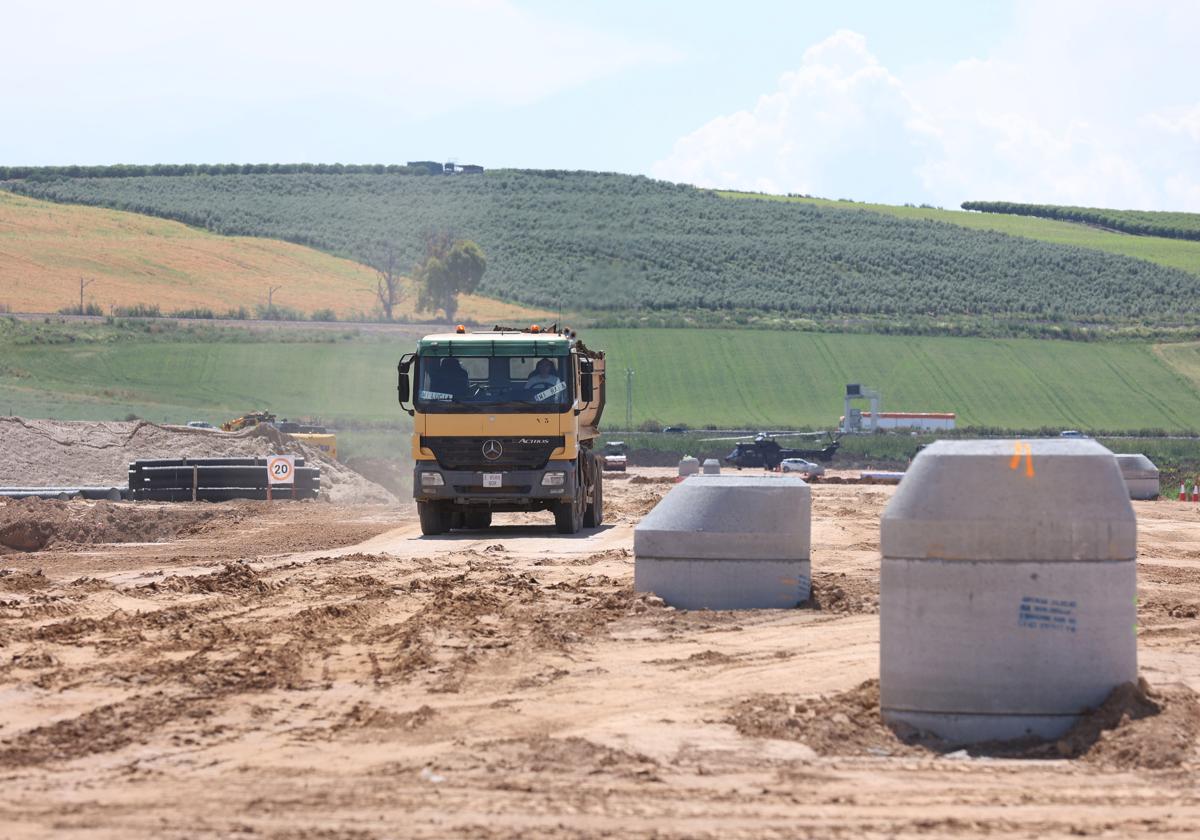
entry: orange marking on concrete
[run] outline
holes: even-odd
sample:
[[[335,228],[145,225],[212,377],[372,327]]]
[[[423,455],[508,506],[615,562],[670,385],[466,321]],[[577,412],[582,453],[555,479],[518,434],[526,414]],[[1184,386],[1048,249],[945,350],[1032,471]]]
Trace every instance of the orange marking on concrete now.
[[[1025,460],[1025,477],[1030,478],[1035,477],[1035,472],[1032,461],[1032,448],[1030,444],[1018,441],[1014,441],[1014,454],[1010,461],[1010,469],[1017,470],[1023,456]]]

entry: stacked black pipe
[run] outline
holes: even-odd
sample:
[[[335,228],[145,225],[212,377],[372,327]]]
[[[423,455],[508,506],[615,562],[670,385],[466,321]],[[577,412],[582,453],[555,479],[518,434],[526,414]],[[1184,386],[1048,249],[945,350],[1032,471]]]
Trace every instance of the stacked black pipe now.
[[[268,498],[267,458],[206,458],[202,459],[140,460],[129,465],[129,498],[136,500],[169,501],[224,501],[234,499],[253,499],[264,500]],[[270,495],[273,500],[316,499],[320,488],[320,467],[306,467],[304,458],[295,458],[295,485],[272,485]]]

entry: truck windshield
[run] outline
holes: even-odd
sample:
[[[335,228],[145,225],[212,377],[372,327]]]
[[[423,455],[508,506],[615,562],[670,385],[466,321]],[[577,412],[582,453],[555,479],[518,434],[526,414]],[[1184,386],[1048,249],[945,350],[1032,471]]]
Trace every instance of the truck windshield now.
[[[477,409],[522,412],[558,412],[570,405],[572,399],[569,357],[448,356],[419,358],[415,405],[423,412],[448,412]]]

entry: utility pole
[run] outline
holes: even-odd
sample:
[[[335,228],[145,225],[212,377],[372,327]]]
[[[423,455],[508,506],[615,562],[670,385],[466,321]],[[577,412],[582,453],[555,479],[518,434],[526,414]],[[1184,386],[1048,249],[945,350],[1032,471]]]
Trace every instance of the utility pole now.
[[[627,367],[625,371],[626,375],[627,396],[626,409],[626,431],[632,431],[633,403],[633,379],[635,371]]]
[[[84,315],[84,290],[93,283],[95,282],[95,279],[86,280],[81,277],[80,280],[79,315]]]
[[[282,286],[275,286],[273,287],[269,286],[268,293],[268,301],[267,312],[269,313],[273,311],[273,294],[282,288]]]

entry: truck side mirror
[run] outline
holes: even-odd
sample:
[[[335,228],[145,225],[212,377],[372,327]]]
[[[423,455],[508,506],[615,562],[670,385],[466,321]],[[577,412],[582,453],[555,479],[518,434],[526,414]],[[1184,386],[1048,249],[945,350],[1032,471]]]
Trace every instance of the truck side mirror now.
[[[400,359],[398,366],[398,380],[397,385],[398,397],[398,401],[402,408],[411,415],[414,413],[412,408],[405,405],[409,400],[411,392],[411,385],[409,372],[413,359],[413,354],[408,354]]]
[[[589,404],[593,401],[594,395],[594,365],[589,361],[581,360],[580,367],[580,398],[585,404]]]

